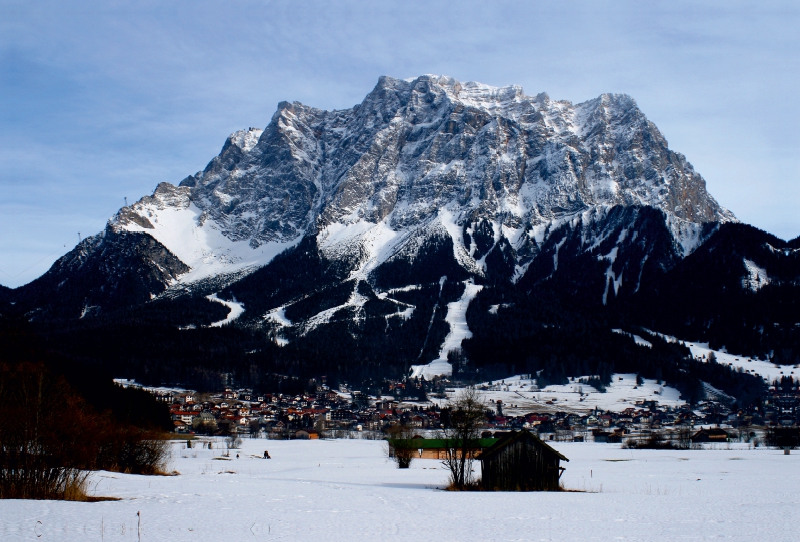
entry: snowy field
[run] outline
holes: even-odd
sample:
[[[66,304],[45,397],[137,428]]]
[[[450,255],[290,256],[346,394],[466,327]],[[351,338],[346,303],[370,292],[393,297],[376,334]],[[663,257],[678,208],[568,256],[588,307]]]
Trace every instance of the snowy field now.
[[[710,353],[714,353],[718,363],[731,366],[735,369],[740,368],[744,371],[762,378],[769,383],[779,379],[783,376],[791,376],[796,379],[800,376],[800,366],[794,365],[776,365],[768,361],[750,357],[731,354],[724,350],[716,350],[710,349],[708,343],[697,343],[680,340],[672,336],[661,334],[656,334],[670,342],[681,342],[690,349],[692,356],[702,361],[707,360]]]
[[[800,453],[784,457],[782,451],[744,448],[683,451],[622,450],[617,444],[558,443],[554,445],[570,459],[562,479],[571,493],[456,493],[439,490],[448,476],[437,460],[416,460],[410,470],[399,470],[384,457],[383,442],[351,440],[325,441],[283,441],[245,440],[238,459],[218,460],[221,450],[185,450],[185,443],[176,443],[172,467],[182,474],[170,477],[147,477],[103,472],[92,476],[91,493],[122,500],[91,503],[0,500],[0,540],[130,541],[233,541],[256,540],[315,541],[409,540],[424,541],[622,540],[673,541],[687,540],[798,541]],[[259,458],[268,447],[272,460]],[[137,523],[137,512],[141,512],[141,533]]]
[[[680,393],[674,388],[659,384],[656,380],[644,379],[642,384],[636,384],[636,374],[626,373],[615,373],[605,392],[600,392],[590,385],[580,383],[578,378],[566,385],[551,385],[541,389],[534,386],[535,381],[521,375],[476,385],[481,396],[492,408],[497,400],[502,400],[504,415],[523,415],[532,412],[564,412],[585,413],[597,408],[616,412],[620,412],[628,408],[642,408],[635,405],[638,400],[655,400],[661,405],[675,407],[686,403],[680,397]],[[460,390],[448,391],[448,399],[455,397]],[[436,400],[443,405],[446,401]]]

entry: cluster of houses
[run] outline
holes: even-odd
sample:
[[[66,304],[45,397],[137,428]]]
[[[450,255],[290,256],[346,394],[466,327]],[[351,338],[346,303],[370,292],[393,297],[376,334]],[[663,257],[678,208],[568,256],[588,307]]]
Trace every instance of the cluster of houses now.
[[[322,387],[315,392],[296,395],[266,394],[228,388],[218,394],[198,394],[193,392],[159,391],[156,396],[169,404],[175,431],[179,433],[230,434],[267,438],[317,438],[336,431],[381,432],[390,426],[399,424],[414,428],[421,435],[429,435],[446,424],[447,412],[434,402],[413,402],[401,397],[370,397],[355,391],[336,391]],[[692,431],[692,441],[699,442],[741,440],[748,441],[756,436],[751,427],[773,424],[796,425],[800,420],[800,396],[796,390],[778,390],[772,394],[763,406],[734,411],[719,401],[708,401],[692,406],[673,407],[661,405],[655,400],[640,400],[633,406],[617,412],[597,409],[586,412],[550,411],[510,415],[504,413],[502,401],[491,402],[483,437],[527,429],[544,440],[573,441],[621,442],[632,436],[642,437],[655,432],[676,435]]]
[[[498,414],[489,417],[488,429],[509,430],[530,429],[545,440],[582,442],[587,441],[620,443],[629,438],[645,438],[655,433],[663,434],[668,438],[678,438],[687,439],[694,443],[739,440],[748,441],[756,435],[748,429],[763,422],[763,415],[755,408],[734,411],[722,403],[709,400],[693,406],[672,407],[661,405],[656,400],[639,400],[634,406],[618,411],[596,409],[588,412],[533,412],[518,416],[501,416],[502,405],[497,405]]]
[[[546,411],[519,413],[519,408],[506,408],[511,414],[505,413],[503,400],[489,400],[485,425],[468,454],[481,462],[483,490],[559,490],[565,456],[548,445],[547,441],[630,443],[669,440],[687,446],[703,443],[727,443],[734,440],[752,442],[761,437],[755,427],[791,427],[794,432],[800,423],[800,387],[792,381],[781,386],[771,386],[769,395],[760,405],[734,411],[722,401],[711,400],[694,405],[673,406],[661,405],[655,400],[640,400],[624,410],[561,411],[550,405]],[[407,385],[389,386],[387,395],[375,397],[342,388],[337,392],[322,385],[316,392],[293,395],[256,393],[252,390],[226,388],[222,393],[208,394],[174,390],[152,390],[160,401],[168,403],[176,432],[251,436],[263,438],[291,438],[308,439],[337,436],[336,432],[373,432],[378,439],[392,426],[401,425],[414,429],[409,441],[416,457],[441,460],[447,458],[451,445],[438,430],[448,425],[449,410],[438,405],[445,403],[428,400],[425,388],[409,389]]]
[[[236,434],[250,436],[284,438],[318,438],[320,432],[337,430],[350,431],[379,431],[390,425],[401,424],[421,428],[440,428],[438,408],[431,405],[426,408],[415,406],[401,409],[401,403],[392,399],[372,401],[358,392],[339,392],[323,388],[312,394],[291,395],[277,394],[258,394],[250,390],[233,390],[229,388],[219,394],[197,394],[193,392],[159,392],[158,399],[170,403],[170,411],[176,433]]]

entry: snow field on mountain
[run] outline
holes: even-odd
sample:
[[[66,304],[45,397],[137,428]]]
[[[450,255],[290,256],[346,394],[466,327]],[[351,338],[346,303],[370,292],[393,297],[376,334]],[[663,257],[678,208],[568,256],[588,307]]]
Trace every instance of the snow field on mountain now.
[[[754,292],[767,285],[771,282],[766,270],[750,260],[744,258],[744,263],[747,271],[747,275],[743,280],[743,287],[744,287]]]
[[[459,300],[448,304],[448,310],[445,320],[450,326],[450,331],[441,347],[439,359],[447,360],[447,352],[460,348],[462,340],[472,337],[472,334],[468,327],[466,319],[466,312],[469,305],[478,293],[483,289],[483,285],[476,285],[471,280],[466,283],[464,292]]]
[[[439,209],[438,214],[439,221],[452,240],[453,245],[454,257],[459,264],[465,269],[474,273],[481,273],[483,269],[474,259],[468,251],[468,247],[465,247],[461,228],[457,222],[457,218],[450,209],[444,207]]]
[[[353,309],[357,312],[355,318],[360,318],[359,314],[363,309],[363,305],[367,302],[367,298],[358,292],[358,285],[356,282],[353,291],[348,299],[344,304],[324,310],[318,313],[305,321],[303,325],[301,334],[305,334],[322,324],[329,322],[332,317],[340,311],[347,309]]]
[[[272,310],[263,316],[264,320],[270,321],[278,324],[284,327],[290,327],[294,324],[285,316],[285,310],[286,306],[284,305]]]
[[[254,249],[250,246],[249,241],[233,241],[224,235],[212,219],[205,220],[201,226],[197,224],[202,212],[193,202],[186,206],[165,206],[161,207],[151,204],[137,204],[134,208],[137,214],[148,219],[154,227],[151,229],[132,222],[125,223],[122,227],[126,230],[146,233],[153,237],[192,269],[180,277],[177,282],[184,284],[215,276],[263,266],[270,262],[276,255],[299,242],[300,238],[284,243],[274,242],[264,244]]]
[[[651,332],[670,342],[679,342],[685,345],[690,349],[692,356],[706,362],[711,351],[715,354],[718,363],[736,368],[740,368],[745,372],[761,377],[769,383],[779,379],[783,376],[791,376],[796,379],[800,376],[800,367],[791,365],[779,366],[765,360],[731,354],[724,351],[710,349],[708,343],[699,343],[684,341],[672,336]]]
[[[90,503],[8,500],[0,501],[0,539],[7,541],[37,540],[82,541],[176,541],[261,540],[310,541],[412,540],[427,541],[574,541],[597,540],[661,541],[720,539],[749,542],[755,540],[796,541],[796,525],[800,517],[800,487],[789,473],[800,469],[800,455],[734,445],[729,449],[675,451],[623,450],[619,445],[590,443],[551,443],[569,459],[562,480],[570,492],[478,492],[462,493],[441,491],[448,474],[437,460],[415,460],[409,470],[400,470],[385,457],[384,443],[370,440],[278,441],[244,439],[241,450],[231,450],[230,460],[220,459],[223,449],[186,449],[186,443],[174,443],[172,465],[181,475],[167,477],[98,472],[90,478],[90,493],[122,500]],[[261,459],[266,448],[273,459]]]
[[[272,310],[263,316],[263,320],[266,322],[271,322],[277,325],[278,330],[284,327],[290,327],[294,324],[286,317],[285,312],[286,306],[284,305]],[[275,343],[281,346],[285,346],[289,344],[288,340],[279,334],[277,334],[274,339]]]
[[[637,386],[635,374],[627,374],[615,373],[605,392],[600,392],[590,385],[579,383],[580,376],[565,385],[551,385],[539,390],[535,385],[536,381],[529,378],[525,375],[518,375],[504,379],[481,383],[476,386],[481,397],[493,408],[498,400],[502,401],[504,414],[522,415],[532,412],[554,412],[558,411],[584,413],[596,409],[620,412],[628,408],[636,408],[636,400],[655,400],[661,405],[676,407],[685,404],[677,389],[657,383],[655,380],[645,379],[643,384]],[[458,390],[448,391],[448,398],[458,394]]]
[[[350,278],[363,277],[373,269],[384,262],[391,256],[396,245],[405,238],[402,233],[392,230],[384,220],[376,224],[362,220],[350,224],[336,223],[328,225],[319,235],[318,240],[321,250],[329,258],[346,258],[359,253],[359,246],[363,252],[361,264],[351,274]]]

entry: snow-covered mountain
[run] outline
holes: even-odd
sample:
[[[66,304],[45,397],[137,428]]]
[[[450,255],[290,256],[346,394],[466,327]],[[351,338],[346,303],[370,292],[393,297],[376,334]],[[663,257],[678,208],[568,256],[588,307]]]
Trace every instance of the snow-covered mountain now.
[[[614,206],[648,206],[661,210],[684,256],[693,250],[701,224],[736,220],[706,192],[705,183],[683,156],[670,150],[665,139],[627,95],[607,95],[579,104],[552,100],[545,94],[526,96],[520,87],[494,87],[435,76],[423,76],[410,81],[383,77],[361,104],[343,111],[324,111],[296,103],[282,102],[265,130],[252,128],[231,134],[220,153],[204,170],[183,180],[178,187],[163,182],[153,194],[122,210],[109,222],[110,229],[148,233],[192,269],[177,280],[185,282],[262,266],[306,235],[314,235],[327,258],[358,257],[352,275],[365,276],[395,254],[433,234],[451,238],[456,259],[469,273],[484,274],[486,253],[504,238],[514,250],[517,280],[552,231],[567,222],[605,214]],[[480,224],[492,239],[490,247],[480,247],[469,234]]]
[[[31,319],[94,317],[130,306],[192,298],[191,311],[184,304],[182,326],[203,326],[217,318],[221,302],[236,308],[236,325],[266,331],[271,341],[283,345],[345,334],[377,351],[382,337],[394,337],[396,363],[447,366],[448,353],[471,335],[467,314],[473,299],[493,300],[493,316],[536,290],[550,290],[588,307],[611,307],[640,298],[659,299],[659,285],[668,284],[674,299],[682,283],[663,279],[673,269],[699,269],[716,274],[712,260],[734,245],[722,243],[724,250],[690,258],[702,245],[738,220],[706,191],[705,182],[681,153],[676,153],[628,95],[607,94],[580,104],[552,100],[544,93],[529,97],[517,85],[499,88],[427,74],[409,81],[383,77],[360,104],[345,110],[325,111],[297,103],[282,102],[265,129],[251,128],[234,133],[206,168],[175,185],[162,182],[152,194],[118,211],[99,235],[85,240],[36,281],[5,296],[16,300]],[[792,277],[794,262],[778,241],[749,234],[747,248],[728,255],[726,272],[742,291],[762,290],[781,265],[781,277]],[[768,262],[757,248],[762,241],[778,248]],[[192,313],[205,305],[214,306],[193,322]]]

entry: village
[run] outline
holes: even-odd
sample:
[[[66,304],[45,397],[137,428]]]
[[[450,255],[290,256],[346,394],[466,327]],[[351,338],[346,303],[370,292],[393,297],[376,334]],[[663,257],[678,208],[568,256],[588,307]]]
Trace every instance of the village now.
[[[145,388],[169,406],[175,434],[234,436],[246,438],[291,439],[347,438],[383,439],[387,430],[395,425],[412,428],[419,439],[434,438],[448,423],[447,400],[460,389],[445,379],[428,382],[421,378],[403,381],[384,381],[382,388],[385,394],[369,395],[342,385],[335,391],[323,383],[314,391],[293,395],[261,393],[255,390],[227,387],[217,393],[200,393],[188,390],[161,388]],[[504,381],[476,386],[487,406],[487,414],[481,437],[499,437],[509,432],[527,429],[545,441],[631,443],[656,439],[683,448],[696,444],[712,442],[745,442],[758,446],[763,440],[764,429],[771,426],[795,426],[800,424],[800,387],[793,382],[784,386],[771,386],[769,395],[760,406],[735,409],[726,400],[714,399],[691,405],[670,400],[664,405],[657,398],[639,398],[624,404],[580,408],[587,386],[580,387],[578,405],[551,395],[546,388],[538,393],[540,401],[524,401],[521,394],[508,391],[508,385]],[[117,380],[122,385],[137,385],[129,381]]]

